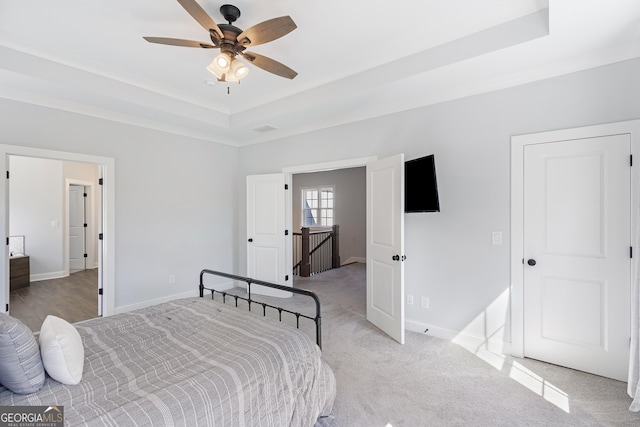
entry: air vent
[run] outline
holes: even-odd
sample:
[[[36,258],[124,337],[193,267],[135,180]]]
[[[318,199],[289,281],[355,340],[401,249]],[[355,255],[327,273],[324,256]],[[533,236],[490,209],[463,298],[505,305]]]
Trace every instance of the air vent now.
[[[268,125],[264,125],[266,126],[263,126],[253,129],[254,131],[262,133],[268,132],[276,129],[275,127]]]

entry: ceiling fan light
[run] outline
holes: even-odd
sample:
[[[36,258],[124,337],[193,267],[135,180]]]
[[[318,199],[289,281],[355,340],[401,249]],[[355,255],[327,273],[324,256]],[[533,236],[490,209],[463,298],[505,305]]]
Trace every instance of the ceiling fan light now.
[[[249,68],[241,61],[237,59],[234,59],[231,64],[229,71],[229,73],[234,79],[240,80],[246,76],[249,72]]]
[[[213,74],[219,79],[223,79],[223,77],[228,71],[232,60],[230,56],[224,53],[222,53],[217,56],[214,59],[207,67],[207,70]]]
[[[221,53],[214,59],[215,63],[215,65],[221,69],[225,69],[225,70],[229,68],[231,62],[231,58],[226,54],[225,53]]]

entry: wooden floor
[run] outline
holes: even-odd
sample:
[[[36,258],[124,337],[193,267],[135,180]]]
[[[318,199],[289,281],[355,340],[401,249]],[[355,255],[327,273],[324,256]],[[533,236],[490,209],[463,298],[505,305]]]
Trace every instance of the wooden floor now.
[[[31,282],[29,287],[10,292],[10,314],[23,322],[34,332],[39,331],[46,316],[51,314],[64,319],[72,323],[96,317],[98,313],[97,308],[97,279],[98,269],[90,269],[76,272],[65,278]]]

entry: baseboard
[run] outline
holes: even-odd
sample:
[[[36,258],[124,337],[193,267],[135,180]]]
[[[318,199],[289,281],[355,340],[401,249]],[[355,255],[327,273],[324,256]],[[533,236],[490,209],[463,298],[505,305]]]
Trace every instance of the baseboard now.
[[[358,257],[349,257],[346,261],[342,262],[341,265],[345,265],[355,263],[366,263],[366,258]]]
[[[181,293],[164,296],[162,297],[144,301],[119,307],[116,307],[115,312],[117,314],[123,313],[138,309],[144,308],[178,299],[184,298],[197,297],[199,296],[199,290],[196,286],[194,290]],[[232,289],[234,286],[232,282],[228,282],[223,284],[217,284],[214,289],[221,291]]]
[[[405,329],[408,330],[421,333],[452,342],[461,346],[474,353],[481,349],[490,351],[498,354],[511,355],[511,343],[498,340],[494,338],[488,339],[484,336],[443,328],[428,324],[411,320],[405,320]]]
[[[35,282],[44,280],[57,279],[61,278],[68,277],[68,276],[67,272],[63,271],[59,271],[57,272],[53,272],[37,274],[31,274],[30,276],[30,280],[31,282]]]

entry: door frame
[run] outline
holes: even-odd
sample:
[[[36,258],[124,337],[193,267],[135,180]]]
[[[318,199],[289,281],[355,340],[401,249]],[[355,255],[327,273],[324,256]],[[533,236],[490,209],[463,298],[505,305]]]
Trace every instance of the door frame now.
[[[100,176],[103,180],[102,191],[102,204],[98,214],[100,229],[95,231],[103,233],[102,250],[98,250],[98,263],[102,279],[103,293],[103,308],[102,315],[106,316],[115,314],[115,162],[113,158],[76,153],[49,150],[30,147],[0,144],[0,159],[4,158],[0,172],[6,177],[9,170],[9,156],[33,157],[38,158],[85,163],[92,163],[98,165]],[[0,292],[0,312],[5,312],[10,300],[9,263],[8,245],[4,245],[4,262],[0,262],[0,278],[4,278],[4,292]],[[9,235],[9,180],[5,178],[5,185],[0,187],[0,200],[4,200],[4,209],[0,209],[0,223],[5,225],[0,227],[0,241],[5,241]]]
[[[63,262],[65,275],[70,275],[70,246],[69,239],[70,217],[70,185],[83,186],[88,195],[85,201],[85,221],[88,225],[85,231],[85,252],[88,256],[85,262],[85,269],[91,269],[98,265],[97,255],[95,250],[96,222],[96,213],[94,207],[95,205],[99,209],[99,202],[95,198],[96,193],[93,182],[69,178],[65,178],[65,190],[63,203],[65,208],[64,239],[64,258]],[[90,216],[86,213],[87,202],[89,202]],[[88,260],[94,261],[90,265],[86,265]]]
[[[368,162],[378,160],[378,156],[371,156],[367,157],[363,157],[347,159],[325,162],[310,164],[288,167],[283,167],[282,171],[285,175],[285,181],[291,183],[293,174],[320,172],[359,167],[365,167]],[[286,218],[286,229],[293,230],[293,223],[292,225],[293,216],[291,211],[293,208],[293,192],[288,190],[285,194],[286,202],[289,211]],[[288,239],[287,256],[293,257],[293,246],[292,239]],[[293,269],[289,273],[293,278]]]
[[[640,120],[628,121],[532,134],[512,136],[511,141],[511,243],[510,247],[511,285],[511,355],[518,357],[524,357],[524,295],[523,264],[524,255],[523,251],[524,211],[523,207],[524,199],[523,189],[524,179],[524,148],[528,145],[624,134],[629,134],[631,142],[631,154],[640,161],[638,153],[638,144],[636,140],[640,139]],[[640,215],[640,209],[637,202],[640,177],[640,166],[631,167],[631,218],[632,246],[636,243],[638,238],[637,221]],[[636,280],[635,269],[632,265],[631,279],[632,287]]]

